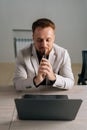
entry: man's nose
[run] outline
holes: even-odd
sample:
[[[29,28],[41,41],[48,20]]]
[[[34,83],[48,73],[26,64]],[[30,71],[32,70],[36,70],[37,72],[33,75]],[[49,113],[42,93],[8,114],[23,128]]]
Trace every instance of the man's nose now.
[[[46,47],[47,43],[46,40],[43,40],[42,45],[44,47]]]

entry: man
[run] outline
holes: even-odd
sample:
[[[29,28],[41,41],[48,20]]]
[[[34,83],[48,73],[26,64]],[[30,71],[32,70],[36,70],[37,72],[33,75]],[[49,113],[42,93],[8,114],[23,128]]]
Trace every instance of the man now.
[[[18,90],[25,90],[31,87],[39,87],[42,85],[46,87],[49,86],[56,87],[60,89],[69,89],[73,87],[74,83],[74,79],[71,67],[71,63],[69,55],[66,49],[63,48],[54,43],[55,39],[55,25],[51,20],[44,18],[40,19],[39,19],[32,24],[33,39],[34,43],[31,43],[28,47],[21,50],[17,58],[16,68],[14,78],[14,85],[17,91]]]

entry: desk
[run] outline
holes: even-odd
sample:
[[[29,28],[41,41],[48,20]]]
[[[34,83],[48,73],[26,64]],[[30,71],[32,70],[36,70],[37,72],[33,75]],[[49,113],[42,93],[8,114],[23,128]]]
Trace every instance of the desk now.
[[[74,88],[70,90],[67,91],[55,89],[54,88],[49,90],[50,89],[39,89],[35,88],[31,89],[27,92],[16,92],[12,86],[5,87],[5,86],[0,87],[0,130],[87,130],[87,86],[74,86]],[[17,115],[17,114],[14,102],[14,98],[20,97],[20,96],[24,94],[24,93],[28,93],[49,94],[64,94],[68,95],[69,98],[78,99],[80,99],[79,98],[83,100],[83,102],[75,119],[76,120],[68,121],[39,121],[33,120],[35,121],[30,120],[28,121],[18,120]]]

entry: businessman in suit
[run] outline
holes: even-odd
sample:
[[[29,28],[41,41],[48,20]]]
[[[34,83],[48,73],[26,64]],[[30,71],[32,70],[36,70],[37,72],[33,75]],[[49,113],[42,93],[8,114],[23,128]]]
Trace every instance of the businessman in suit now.
[[[72,72],[71,63],[70,57],[67,50],[62,47],[61,47],[56,44],[55,43],[55,24],[50,19],[44,18],[43,18],[36,20],[32,25],[32,30],[33,36],[32,34],[33,39],[33,43],[31,43],[28,47],[21,50],[20,51],[18,57],[17,55],[16,67],[13,82],[14,80],[14,85],[17,91],[18,90],[25,90],[30,88],[31,87],[35,87],[37,88],[43,86],[47,87],[49,86],[56,87],[60,89],[67,89],[65,90],[71,89],[74,85],[74,77]]]

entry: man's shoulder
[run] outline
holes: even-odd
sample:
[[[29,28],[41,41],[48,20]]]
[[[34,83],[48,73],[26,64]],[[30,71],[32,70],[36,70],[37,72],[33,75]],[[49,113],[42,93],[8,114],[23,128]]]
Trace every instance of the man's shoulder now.
[[[32,43],[30,44],[24,48],[22,49],[21,50],[22,55],[25,56],[29,56],[31,53],[33,44]]]
[[[57,51],[65,52],[66,50],[66,49],[62,47],[57,44],[54,44],[54,49]]]
[[[67,50],[67,49],[64,48],[56,44],[54,46],[54,51],[58,59],[60,58],[67,57],[69,54]]]

